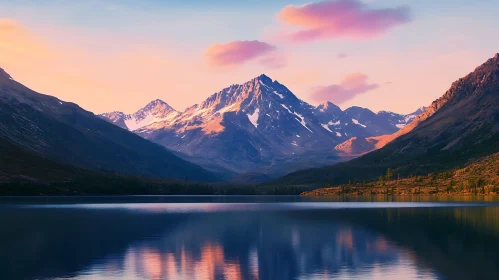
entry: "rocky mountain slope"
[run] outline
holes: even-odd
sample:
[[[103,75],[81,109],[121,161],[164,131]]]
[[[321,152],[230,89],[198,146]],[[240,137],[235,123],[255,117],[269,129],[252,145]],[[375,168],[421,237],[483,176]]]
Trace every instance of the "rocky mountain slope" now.
[[[56,161],[92,169],[111,170],[123,173],[169,178],[212,181],[217,180],[217,176],[196,165],[179,158],[163,147],[145,140],[130,132],[109,123],[84,110],[74,103],[65,102],[54,97],[37,93],[17,82],[2,69],[0,69],[0,137],[26,150]]]
[[[245,83],[233,85],[214,94],[201,103],[193,106],[180,113],[165,104],[165,109],[162,113],[165,119],[158,117],[159,112],[148,114],[147,106],[141,110],[146,116],[154,116],[157,120],[134,130],[137,134],[182,154],[199,164],[214,169],[218,166],[224,169],[239,173],[252,172],[280,175],[305,167],[314,167],[329,164],[343,159],[336,156],[335,146],[354,136],[366,137],[390,134],[412,121],[412,117],[388,112],[374,113],[368,109],[353,107],[343,111],[337,106],[328,102],[315,107],[297,98],[288,88],[264,74]],[[99,115],[118,126],[134,129],[128,125],[127,120],[135,117],[120,112]]]
[[[499,53],[495,56],[477,68],[473,72],[453,83],[451,87],[442,97],[438,99],[409,125],[395,135],[393,140],[381,149],[374,151],[354,160],[329,167],[309,170],[305,170],[290,174],[275,182],[279,184],[341,184],[353,180],[368,180],[376,178],[388,168],[392,168],[394,172],[406,176],[411,174],[419,175],[442,171],[461,166],[473,159],[499,152]]]

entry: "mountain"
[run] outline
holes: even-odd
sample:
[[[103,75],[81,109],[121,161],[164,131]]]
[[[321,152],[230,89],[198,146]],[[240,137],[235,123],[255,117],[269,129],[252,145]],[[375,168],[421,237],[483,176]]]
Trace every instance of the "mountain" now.
[[[274,176],[281,175],[301,168],[322,166],[346,159],[337,156],[333,147],[353,136],[366,137],[393,133],[399,129],[400,124],[406,125],[405,116],[394,114],[389,116],[374,113],[368,109],[353,107],[343,111],[337,106],[328,102],[315,107],[299,99],[285,86],[265,75],[261,75],[245,83],[232,85],[212,95],[201,103],[188,108],[179,114],[168,106],[167,114],[168,118],[162,119],[158,118],[134,130],[126,122],[128,115],[119,112],[102,114],[101,117],[119,126],[128,128],[143,137],[168,148],[201,165],[216,171],[215,166],[238,173],[263,173]],[[400,118],[394,120],[395,115]]]
[[[463,166],[471,160],[492,154],[499,151],[499,54],[496,55],[477,68],[473,72],[453,83],[449,90],[441,97],[435,101],[409,125],[393,135],[388,144],[379,150],[374,151],[354,160],[328,167],[301,171],[285,176],[273,183],[278,184],[340,184],[355,180],[372,180],[385,172],[387,168],[391,168],[393,173],[404,176],[411,175],[423,175],[433,172],[439,172]]]
[[[187,109],[173,122],[159,122],[140,129],[136,133],[146,138],[177,151],[190,155],[201,155],[205,158],[216,161],[222,166],[237,171],[241,171],[258,168],[262,165],[269,165],[274,158],[281,157],[291,157],[315,150],[319,148],[332,150],[332,141],[337,142],[338,137],[319,125],[312,106],[300,100],[284,86],[263,75],[241,85],[234,85],[214,94],[199,105],[195,105]]]
[[[179,158],[163,147],[150,142],[126,130],[110,124],[73,103],[60,100],[52,96],[41,94],[33,91],[12,79],[4,70],[0,68],[0,137],[21,148],[51,160],[85,168],[117,171],[122,173],[161,177],[207,181],[217,180],[217,176],[196,165]]]
[[[353,156],[354,155],[361,155],[374,150],[381,148],[394,139],[410,131],[420,122],[429,115],[421,116],[425,112],[428,107],[420,107],[413,113],[406,115],[400,115],[395,113],[384,111],[379,112],[378,115],[386,119],[387,121],[401,129],[392,134],[383,135],[366,137],[361,137],[355,136],[337,145],[334,149],[341,154]]]
[[[157,99],[150,102],[144,107],[136,112],[132,114],[126,114],[122,112],[118,111],[107,113],[102,114],[98,115],[100,117],[118,126],[131,131],[135,130],[153,123],[163,121],[170,120],[176,117],[179,113],[164,101]]]

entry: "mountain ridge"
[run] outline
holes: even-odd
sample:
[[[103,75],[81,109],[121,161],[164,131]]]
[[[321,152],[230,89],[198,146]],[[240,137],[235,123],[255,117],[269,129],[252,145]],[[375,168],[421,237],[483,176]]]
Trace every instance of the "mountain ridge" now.
[[[272,173],[282,165],[273,159],[281,158],[285,161],[292,158],[306,158],[307,166],[316,160],[318,166],[328,163],[337,153],[333,148],[338,144],[348,139],[351,134],[363,137],[392,133],[400,128],[396,125],[405,124],[405,116],[396,114],[391,115],[377,114],[365,108],[351,107],[344,111],[330,101],[314,107],[300,99],[285,86],[263,74],[241,84],[233,84],[209,96],[201,103],[188,107],[173,118],[150,123],[133,131],[141,136],[191,158],[201,158],[196,163],[203,165],[203,161],[217,162],[220,166],[238,173],[262,171]],[[108,115],[102,114],[101,117],[116,124]],[[322,154],[320,157],[307,155],[307,153]],[[280,175],[291,170],[290,169],[279,171]],[[334,161],[343,160],[335,156]]]

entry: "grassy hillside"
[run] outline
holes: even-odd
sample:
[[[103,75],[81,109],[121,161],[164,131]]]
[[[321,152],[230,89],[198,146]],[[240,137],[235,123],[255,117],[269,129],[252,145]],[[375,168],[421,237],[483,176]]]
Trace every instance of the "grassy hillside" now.
[[[499,152],[471,163],[466,167],[439,173],[433,173],[422,176],[412,176],[400,179],[398,174],[389,169],[375,181],[365,182],[352,181],[348,184],[327,187],[303,193],[303,195],[319,196],[338,195],[446,195],[482,195],[499,194]]]

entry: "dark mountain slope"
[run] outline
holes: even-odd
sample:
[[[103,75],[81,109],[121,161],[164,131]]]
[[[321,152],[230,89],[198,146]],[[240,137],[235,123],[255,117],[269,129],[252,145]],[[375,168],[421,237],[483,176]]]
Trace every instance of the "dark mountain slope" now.
[[[161,146],[152,143],[130,132],[111,124],[84,110],[75,104],[62,101],[54,97],[37,93],[16,82],[4,71],[0,69],[0,136],[20,146],[56,160],[92,169],[98,169],[111,170],[125,173],[150,176],[205,181],[212,181],[217,180],[215,175],[194,164],[184,161]]]
[[[22,180],[23,181],[63,181],[71,179],[78,175],[83,175],[86,173],[82,169],[69,165],[62,164],[53,160],[51,160],[36,153],[19,146],[5,139],[0,138],[0,183]]]
[[[355,180],[371,180],[382,174],[388,168],[392,168],[395,174],[408,175],[426,174],[450,169],[466,164],[469,160],[491,154],[499,151],[499,53],[467,76],[456,81],[444,95],[433,103],[424,113],[415,120],[416,126],[406,134],[401,135],[383,148],[348,162],[324,168],[299,171],[285,176],[273,183],[282,184],[339,184]]]

